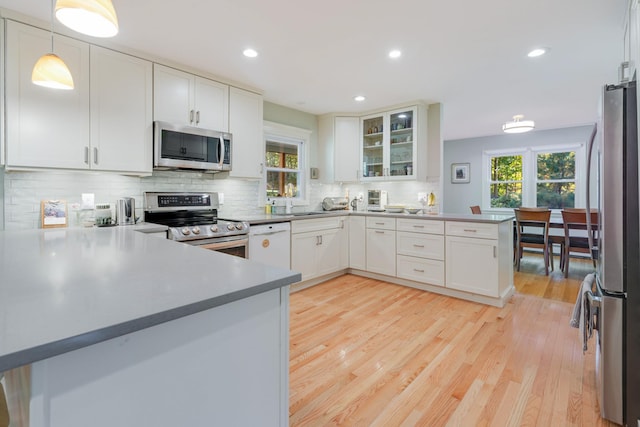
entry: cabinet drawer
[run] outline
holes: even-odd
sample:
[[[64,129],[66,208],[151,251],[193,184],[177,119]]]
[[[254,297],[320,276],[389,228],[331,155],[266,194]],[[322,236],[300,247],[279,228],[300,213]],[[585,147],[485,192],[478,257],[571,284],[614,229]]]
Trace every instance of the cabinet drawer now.
[[[423,234],[413,233],[403,231],[401,232],[397,232],[397,251],[398,255],[403,255],[440,260],[444,260],[444,252],[445,248],[444,241],[444,236],[440,235]]]
[[[496,224],[469,222],[464,222],[446,221],[446,234],[453,236],[470,237],[488,239],[498,239],[498,225]]]
[[[440,286],[444,286],[444,280],[445,270],[444,261],[431,260],[400,255],[397,255],[397,277],[429,284]]]
[[[329,217],[325,218],[296,220],[291,222],[291,233],[295,234],[307,232],[312,232],[326,230],[340,228],[344,228],[344,222],[347,217]]]
[[[396,222],[395,218],[375,217],[368,216],[366,219],[366,228],[378,229],[395,230],[396,228]]]
[[[397,230],[417,233],[444,234],[444,221],[431,220],[413,219],[397,219]]]

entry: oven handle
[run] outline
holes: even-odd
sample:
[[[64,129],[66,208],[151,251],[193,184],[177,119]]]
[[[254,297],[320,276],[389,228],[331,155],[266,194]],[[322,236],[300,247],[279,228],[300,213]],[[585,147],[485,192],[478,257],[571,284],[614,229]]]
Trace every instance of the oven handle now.
[[[248,245],[249,239],[247,238],[240,238],[242,239],[237,239],[221,241],[218,241],[214,243],[208,243],[200,245],[195,244],[200,247],[205,249],[216,250],[225,249],[244,246]]]

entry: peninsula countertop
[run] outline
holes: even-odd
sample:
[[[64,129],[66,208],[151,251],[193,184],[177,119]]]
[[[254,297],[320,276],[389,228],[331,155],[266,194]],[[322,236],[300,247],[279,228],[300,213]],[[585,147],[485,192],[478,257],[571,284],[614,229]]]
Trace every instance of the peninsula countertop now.
[[[150,236],[126,227],[79,228],[13,231],[0,232],[0,372],[123,335],[297,282],[301,277],[299,273],[267,266],[236,257]]]

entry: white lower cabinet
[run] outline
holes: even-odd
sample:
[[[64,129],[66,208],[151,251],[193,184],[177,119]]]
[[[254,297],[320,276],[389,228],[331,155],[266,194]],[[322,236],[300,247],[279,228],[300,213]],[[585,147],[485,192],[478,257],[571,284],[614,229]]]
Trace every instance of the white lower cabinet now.
[[[349,219],[349,267],[355,269],[366,270],[366,217],[362,216],[351,216]]]
[[[443,287],[445,283],[445,266],[444,221],[428,221],[416,219],[397,219],[397,277]]]
[[[499,238],[499,226],[495,224],[483,224],[460,222],[446,222],[446,287],[467,292],[493,297],[500,297],[500,285]]]
[[[366,222],[366,270],[370,272],[378,273],[390,276],[396,276],[396,233],[395,229],[396,225],[394,218],[367,217]]]
[[[338,271],[347,267],[346,261],[348,257],[348,238],[347,229],[345,225],[347,217],[328,217],[328,218],[293,221],[291,229],[291,269],[301,273],[303,281]]]

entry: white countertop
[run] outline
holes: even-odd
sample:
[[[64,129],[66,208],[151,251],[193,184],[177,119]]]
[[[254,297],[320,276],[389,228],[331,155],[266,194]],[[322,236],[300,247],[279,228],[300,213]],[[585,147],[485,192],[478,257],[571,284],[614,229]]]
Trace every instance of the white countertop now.
[[[16,367],[125,334],[299,281],[301,274],[256,263],[243,259],[136,232],[136,226],[102,228],[75,228],[0,232],[0,372]]]

